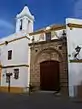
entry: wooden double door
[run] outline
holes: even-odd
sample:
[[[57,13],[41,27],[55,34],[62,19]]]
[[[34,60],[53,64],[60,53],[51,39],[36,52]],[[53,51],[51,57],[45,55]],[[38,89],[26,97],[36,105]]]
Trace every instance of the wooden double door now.
[[[59,70],[60,72],[59,67],[59,62],[57,61],[46,61],[41,63],[40,64],[40,86],[41,90],[50,91],[56,91],[60,88],[59,75]]]

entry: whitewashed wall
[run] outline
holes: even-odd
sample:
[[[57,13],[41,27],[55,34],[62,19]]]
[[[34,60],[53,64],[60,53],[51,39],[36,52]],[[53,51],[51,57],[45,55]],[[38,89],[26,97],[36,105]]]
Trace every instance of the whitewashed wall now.
[[[78,46],[82,47],[82,28],[72,28],[72,30],[69,30],[71,29],[67,26],[66,25],[67,36],[67,40],[68,54],[68,68],[69,76],[68,74],[69,78],[69,96],[73,96],[71,97],[75,96],[75,86],[80,85],[81,85],[82,81],[82,63],[70,63],[70,59],[71,60],[75,59],[73,57],[74,51],[75,53],[75,48]],[[73,19],[70,18],[66,19],[66,24],[70,23],[75,24],[81,24],[82,26],[82,20],[77,19]],[[78,57],[80,59],[82,59],[82,48],[81,51]]]
[[[1,82],[1,86],[8,86],[8,83],[6,81],[6,73],[7,73],[11,72],[13,75],[11,77],[11,87],[27,87],[28,85],[27,81],[28,83],[28,74],[27,67],[15,67],[13,68],[6,68],[2,70],[2,73],[1,78],[2,78]],[[19,68],[19,78],[18,79],[14,79],[14,78],[14,69],[18,68]]]
[[[28,50],[30,50],[28,45],[29,41],[27,38],[22,38],[24,39],[17,40],[10,43],[7,44],[9,45],[5,45],[5,44],[0,46],[1,55],[0,56],[2,66],[7,66],[16,65],[20,65],[24,64],[28,65],[30,64],[29,59],[30,55],[30,51]],[[13,75],[11,78],[11,86],[16,87],[27,87],[29,83],[28,84],[29,80],[29,76],[30,70],[29,71],[28,67],[19,67],[19,79],[17,79],[17,80],[13,78]],[[7,83],[6,82],[6,73],[10,73],[9,72],[13,73],[15,68],[14,66],[14,68],[10,68],[4,69],[2,71],[1,82],[1,86],[6,86],[9,84]],[[1,40],[0,42],[3,43],[6,41],[9,41],[15,39],[19,37],[22,37],[22,35],[16,36],[14,35],[16,34],[12,35],[2,39]],[[11,50],[12,50],[12,59],[10,60],[8,60],[8,51]]]
[[[28,41],[25,37],[24,39],[22,39],[12,42],[7,45],[3,44],[5,45],[0,46],[1,52],[1,62],[3,66],[8,65],[16,64],[14,65],[23,64],[28,64],[28,57],[27,59],[28,55]],[[12,50],[12,59],[10,60],[8,60],[8,51],[11,50]]]

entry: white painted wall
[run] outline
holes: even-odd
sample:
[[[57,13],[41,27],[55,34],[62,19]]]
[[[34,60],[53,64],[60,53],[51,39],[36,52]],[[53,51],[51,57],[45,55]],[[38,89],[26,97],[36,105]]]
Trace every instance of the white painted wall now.
[[[24,39],[17,40],[13,42],[9,43],[7,44],[9,45],[5,45],[5,44],[0,46],[1,55],[0,56],[2,66],[20,65],[24,64],[29,65],[30,63],[29,61],[31,60],[27,58],[31,57],[30,56],[29,51],[30,53],[30,50],[28,45],[29,41],[27,38],[22,38]],[[30,84],[28,83],[29,81],[29,77],[30,69],[29,71],[28,67],[19,67],[19,79],[17,79],[17,80],[13,78],[13,77],[12,75],[11,82],[11,86],[14,87],[26,87]],[[6,82],[6,73],[10,73],[9,72],[13,73],[15,68],[14,66],[14,68],[10,68],[4,69],[2,71],[1,82],[1,86],[6,86],[9,84],[7,83]],[[1,43],[7,41],[5,40],[10,41],[12,39],[12,40],[18,38],[18,36],[13,35],[13,37],[11,38],[10,36],[3,39],[1,39]],[[10,60],[8,60],[8,51],[11,50],[12,50],[12,59]],[[22,37],[22,35],[19,35],[19,37]],[[5,71],[6,70],[8,71]]]
[[[12,42],[7,45],[3,45],[0,47],[1,51],[1,62],[3,66],[14,64],[18,65],[19,64],[28,64],[28,57],[27,59],[28,55],[28,39],[24,38],[25,39],[22,39]],[[11,50],[12,50],[12,59],[10,60],[8,60],[8,51]]]
[[[13,75],[11,77],[11,87],[24,87],[24,88],[28,86],[28,68],[26,67],[16,67],[12,68],[6,68],[2,70],[2,73],[1,78],[2,76],[1,86],[8,86],[8,83],[6,81],[6,73],[12,72]],[[15,68],[19,68],[19,78],[18,79],[14,79],[14,70]]]
[[[70,63],[69,59],[70,60],[71,59],[73,59],[73,53],[75,52],[74,48],[78,46],[77,45],[81,47],[82,47],[82,29],[80,28],[72,28],[72,30],[69,30],[71,29],[67,26],[66,25],[67,37],[67,44],[68,50],[68,54],[69,56],[70,53],[71,57],[68,56],[68,67],[69,77],[69,96],[73,96],[72,97],[75,95],[74,92],[75,91],[74,87],[78,85],[81,85],[82,79],[82,63]],[[77,24],[81,24],[82,26],[82,20],[77,19],[73,19],[70,18],[66,19],[66,24],[70,23]],[[79,59],[82,59],[82,49],[79,55]]]
[[[16,19],[16,33],[20,31],[20,27],[19,29],[20,25],[20,19]]]
[[[34,21],[30,20],[29,24],[28,25],[29,29],[28,33],[29,33],[33,32],[34,28]]]
[[[28,80],[27,84],[29,87],[30,81],[30,64],[31,60],[30,62],[31,56],[30,46],[29,45],[28,52],[28,66],[29,64],[28,71],[28,78],[27,82]]]

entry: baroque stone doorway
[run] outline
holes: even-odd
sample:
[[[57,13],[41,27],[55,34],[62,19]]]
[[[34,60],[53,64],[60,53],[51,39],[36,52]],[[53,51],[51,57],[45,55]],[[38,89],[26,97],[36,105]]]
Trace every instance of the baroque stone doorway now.
[[[46,43],[47,42],[41,43],[36,44],[38,43],[34,44],[36,45],[31,44],[30,47],[31,51],[31,55],[30,59],[31,57],[30,66],[30,83],[35,86],[37,90],[40,90],[41,89],[40,84],[41,84],[40,81],[40,63],[50,60],[51,61],[58,61],[59,63],[59,72],[60,88],[61,90],[60,91],[65,93],[66,92],[67,94],[68,86],[68,79],[67,64],[67,57],[66,46],[62,46],[62,49],[59,49],[61,45],[61,41],[56,42],[52,41],[54,42]]]
[[[47,61],[41,62],[40,65],[40,88],[41,90],[50,91],[56,91],[60,89],[60,85],[59,76],[59,70],[60,72],[59,67],[59,62],[57,61],[49,60]]]

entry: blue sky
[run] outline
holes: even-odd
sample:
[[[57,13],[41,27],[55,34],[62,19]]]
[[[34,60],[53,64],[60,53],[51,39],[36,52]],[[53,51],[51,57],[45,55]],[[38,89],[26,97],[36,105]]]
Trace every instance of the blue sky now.
[[[39,29],[48,25],[55,24],[64,24],[65,22],[65,18],[71,17],[74,18],[82,18],[82,0],[0,0],[0,37],[3,37],[11,34],[15,32],[15,18],[18,12],[19,13],[22,9],[26,3],[29,8],[31,12],[35,17],[34,28],[34,30]]]

